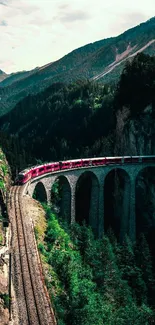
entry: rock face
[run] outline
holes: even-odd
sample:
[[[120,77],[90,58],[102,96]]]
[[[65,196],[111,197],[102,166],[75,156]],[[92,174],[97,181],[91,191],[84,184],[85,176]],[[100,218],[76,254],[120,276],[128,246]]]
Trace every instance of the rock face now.
[[[139,235],[141,231],[142,232],[147,235],[151,236],[155,230],[155,198],[155,168],[151,167],[153,168],[144,169],[142,173],[140,173],[139,178],[138,176],[136,187],[136,194],[137,202],[136,206],[137,224],[137,232]]]
[[[140,116],[135,119],[131,119],[129,109],[124,107],[117,112],[116,121],[117,119],[116,128],[115,156],[125,155],[129,156],[134,155],[155,155],[155,119],[153,118],[152,105],[148,105],[143,111]],[[136,215],[137,237],[142,231],[152,242],[155,232],[155,167],[149,168],[145,168],[138,176],[136,182]]]
[[[9,322],[9,317],[8,304],[9,300],[8,289],[8,281],[9,259],[9,253],[8,255],[9,247],[9,241],[10,233],[8,228],[3,229],[6,227],[7,220],[6,205],[6,199],[7,191],[10,185],[10,170],[4,154],[1,148],[0,149],[0,216],[1,214],[0,223],[0,324],[3,325],[7,325]]]
[[[5,308],[4,309],[3,302],[0,298],[0,324],[3,325],[8,325],[9,323],[9,313],[7,308]]]
[[[139,117],[140,118],[133,119],[129,118],[129,109],[125,107],[117,112],[116,136],[115,153],[117,155],[155,155],[155,120],[152,116],[152,105],[148,106],[145,109]]]

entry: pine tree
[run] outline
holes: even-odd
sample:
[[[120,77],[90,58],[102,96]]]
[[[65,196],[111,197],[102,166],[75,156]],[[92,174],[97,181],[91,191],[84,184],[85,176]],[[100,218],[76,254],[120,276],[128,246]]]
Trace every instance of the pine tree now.
[[[103,236],[103,244],[102,248],[103,254],[102,259],[104,274],[104,299],[109,301],[109,303],[111,303],[118,307],[127,305],[131,300],[131,293],[126,281],[122,280],[122,275],[117,264],[117,260],[115,254],[114,254],[112,246],[107,236]]]
[[[130,240],[128,236],[126,236],[126,237],[123,244],[121,248],[120,254],[118,257],[118,262],[120,269],[122,273],[122,278],[128,282],[128,284],[132,290],[133,296],[134,298],[138,303],[140,305],[147,302],[147,290],[145,282],[143,278],[141,269],[136,265],[136,261],[133,243]]]
[[[145,281],[147,289],[147,293],[148,303],[155,306],[155,282],[153,274],[153,270],[152,259],[147,241],[144,235],[145,234],[141,234],[135,250],[136,250],[136,260],[137,266],[141,269],[142,273],[143,280]]]

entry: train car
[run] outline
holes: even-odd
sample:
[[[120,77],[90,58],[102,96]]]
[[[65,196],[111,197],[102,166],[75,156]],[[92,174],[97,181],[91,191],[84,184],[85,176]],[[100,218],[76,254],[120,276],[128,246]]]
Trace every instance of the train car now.
[[[122,157],[113,157],[112,162],[113,160],[113,164],[120,164],[124,163],[122,159]]]
[[[45,172],[45,165],[41,165],[38,169],[38,176],[40,176],[44,174]]]
[[[32,169],[32,178],[35,177],[37,177],[43,175],[43,174],[52,172],[60,170],[60,166],[59,162],[51,162],[53,163],[48,163],[44,165],[40,165],[35,167],[35,168]]]
[[[63,161],[59,162],[60,168],[62,170],[66,169],[70,169],[71,167],[71,161],[70,160],[68,161]]]
[[[106,157],[106,165],[110,165],[120,163],[122,163],[122,157]]]
[[[88,159],[82,159],[82,167],[87,167],[92,166],[92,159],[90,158],[86,158]]]
[[[106,165],[106,158],[104,157],[101,157],[97,158],[93,158],[91,159],[92,163],[92,166]]]
[[[131,159],[132,163],[137,163],[142,162],[142,158],[139,156],[131,156]]]
[[[151,156],[147,155],[149,156],[141,156],[142,162],[147,163],[154,163],[155,161],[155,156]]]
[[[75,160],[71,160],[71,166],[70,164],[71,167],[69,168],[78,168],[82,167],[82,159],[77,159]]]
[[[53,171],[61,169],[60,168],[60,166],[58,162],[54,163],[56,162],[51,162],[53,163],[49,163],[45,165],[45,173],[53,172]]]
[[[20,185],[24,184],[31,179],[31,170],[27,171],[24,171],[19,173],[17,178],[15,180],[15,184]]]
[[[53,165],[54,170],[52,171],[58,171],[62,168],[60,168],[60,163],[59,162],[55,162]]]
[[[125,156],[123,157],[122,157],[124,161],[124,163],[132,163],[132,157],[130,156]]]
[[[34,178],[41,175],[45,173],[45,165],[38,165],[40,166],[35,166],[30,168],[31,176],[31,178]]]
[[[38,168],[36,167],[32,169],[31,172],[31,177],[34,178],[38,176]]]
[[[37,166],[33,166],[24,170],[19,173],[15,180],[15,184],[21,185],[24,184],[32,178],[35,177],[37,177],[36,169],[37,171],[38,167]]]

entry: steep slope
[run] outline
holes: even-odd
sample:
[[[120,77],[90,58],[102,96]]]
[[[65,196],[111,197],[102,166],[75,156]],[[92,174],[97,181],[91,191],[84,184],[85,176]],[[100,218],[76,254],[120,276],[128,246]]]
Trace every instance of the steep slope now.
[[[81,156],[114,155],[147,155],[155,153],[154,129],[155,113],[155,57],[141,53],[133,57],[133,61],[127,65],[121,76],[120,81],[116,88],[108,85],[103,86],[100,84],[88,81],[86,82],[79,81],[68,86],[62,83],[57,83],[52,85],[48,88],[36,95],[29,95],[18,103],[15,108],[0,118],[0,123],[1,137],[4,148],[10,154],[13,166],[17,166],[21,169],[30,163],[35,164],[34,158],[44,160],[42,161],[59,160],[66,158],[77,158]],[[130,133],[135,135],[128,136],[128,127],[133,129]],[[140,129],[141,137],[136,130],[136,127]],[[4,138],[7,133],[7,139]]]
[[[104,77],[112,72],[113,72],[114,69],[119,66],[126,62],[127,58],[129,60],[131,59],[139,53],[144,52],[145,50],[146,54],[148,52],[147,49],[153,45],[154,48],[154,45],[155,39],[154,39],[150,41],[145,45],[141,48],[138,49],[138,50],[131,54],[129,53],[132,52],[136,47],[135,45],[132,49],[130,46],[130,44],[127,48],[121,55],[116,55],[116,60],[105,69],[103,70],[105,71],[96,76],[91,79],[94,80],[99,80],[104,78]]]
[[[104,89],[102,86],[88,82],[77,82],[67,87],[67,86],[60,83],[54,84],[37,95],[30,95],[25,98],[12,110],[0,118],[0,138],[6,150],[10,157],[10,163],[16,173],[15,167],[21,170],[29,164],[35,164],[37,159],[44,161],[59,160],[65,157],[72,157],[77,158],[81,155],[86,156],[87,146],[93,146],[96,140],[97,143],[91,153],[93,157],[97,145],[98,150],[102,144],[100,144],[100,138],[106,135],[113,124],[112,115],[112,91],[108,87]],[[105,154],[105,143],[102,150]],[[21,159],[19,163],[19,155]]]
[[[49,86],[54,82],[60,80],[67,82],[74,80],[69,77],[69,72],[73,70],[77,66],[82,65],[82,62],[105,44],[109,43],[112,39],[107,39],[90,44],[75,50],[56,62],[49,63],[42,67],[33,70],[28,72],[13,74],[4,82],[0,82],[0,95],[1,99],[0,106],[0,115],[4,114],[14,107],[17,102],[31,93],[35,94]]]
[[[9,86],[14,83],[18,81],[26,78],[34,73],[35,73],[38,68],[36,68],[30,71],[21,71],[16,73],[12,73],[8,75],[6,73],[5,76],[6,76],[0,83],[0,87],[4,87]]]
[[[139,52],[144,52],[153,55],[155,54],[155,17],[148,21],[137,26],[116,37],[103,40],[87,45],[73,51],[59,60],[48,64],[44,66],[31,71],[22,73],[17,76],[11,76],[2,82],[0,84],[0,94],[1,98],[0,115],[1,115],[13,108],[14,105],[21,99],[29,94],[36,94],[52,84],[53,83],[58,81],[68,83],[81,79],[85,80],[89,79],[101,82],[109,82],[118,80],[121,72],[127,59],[132,60],[135,55]]]

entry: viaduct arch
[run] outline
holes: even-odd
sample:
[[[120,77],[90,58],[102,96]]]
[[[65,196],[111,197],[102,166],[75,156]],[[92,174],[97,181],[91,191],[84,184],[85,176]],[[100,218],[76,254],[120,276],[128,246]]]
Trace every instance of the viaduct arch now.
[[[130,177],[128,173],[124,170],[120,168],[114,168],[106,175],[104,183],[104,228],[106,232],[110,228],[115,229],[115,234],[118,240],[122,241],[125,234],[129,234],[129,221],[130,215],[129,210],[130,204],[130,193],[131,189],[130,184]]]
[[[47,196],[46,189],[44,185],[40,180],[36,185],[33,192],[33,196],[35,199],[40,201],[41,202],[46,202],[47,204]]]
[[[75,217],[76,221],[80,223],[81,225],[84,220],[86,224],[91,226],[96,236],[98,235],[98,226],[99,194],[99,180],[97,176],[93,171],[84,171],[79,177],[76,184],[75,199]]]
[[[142,169],[137,176],[136,181],[136,233],[137,237],[142,232],[151,239],[152,235],[152,229],[154,232],[155,228],[155,166],[149,166]],[[154,237],[154,233],[153,232],[153,237]],[[154,242],[154,238],[153,239]]]
[[[155,168],[154,163],[138,163],[136,164],[96,166],[83,167],[83,168],[72,169],[46,174],[31,180],[26,186],[26,193],[32,196],[35,189],[38,183],[42,183],[46,193],[47,201],[50,205],[51,199],[51,190],[54,183],[59,180],[62,186],[62,192],[61,213],[69,222],[73,223],[77,221],[81,222],[84,216],[79,216],[79,212],[80,208],[76,206],[79,199],[78,194],[80,197],[80,187],[83,185],[88,192],[83,194],[87,196],[86,223],[89,223],[93,229],[95,234],[100,237],[102,236],[104,229],[107,230],[108,226],[106,207],[107,203],[106,204],[107,196],[108,182],[115,173],[120,180],[121,196],[120,218],[118,227],[120,231],[119,237],[121,241],[127,232],[132,241],[136,239],[136,191],[137,181],[141,172],[147,168]],[[88,190],[88,185],[92,188]]]

